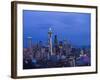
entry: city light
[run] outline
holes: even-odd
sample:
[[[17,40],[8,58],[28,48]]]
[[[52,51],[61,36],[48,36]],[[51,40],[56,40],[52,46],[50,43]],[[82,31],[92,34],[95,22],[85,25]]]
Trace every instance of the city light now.
[[[48,36],[47,35],[48,39],[48,44],[44,45],[45,43],[42,41],[37,42],[37,44],[35,44],[32,42],[32,38],[31,36],[27,37],[28,41],[28,48],[24,48],[23,51],[23,69],[30,69],[43,68],[47,68],[62,67],[69,67],[84,66],[89,66],[91,65],[90,58],[91,54],[90,56],[90,48],[85,47],[83,48],[79,47],[81,48],[79,48],[72,46],[72,44],[67,42],[67,40],[65,40],[59,41],[58,38],[59,35],[53,35],[53,32],[51,26],[48,30],[48,34],[47,32]],[[52,36],[54,36],[54,41],[52,37]]]

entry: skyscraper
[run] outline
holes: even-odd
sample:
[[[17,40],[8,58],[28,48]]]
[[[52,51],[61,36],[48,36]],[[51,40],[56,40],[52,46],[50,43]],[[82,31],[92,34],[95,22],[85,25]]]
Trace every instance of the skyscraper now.
[[[57,46],[58,44],[57,34],[56,36],[55,34],[54,39],[54,45]]]
[[[27,37],[28,39],[28,48],[32,48],[32,37]]]
[[[54,53],[57,54],[58,48],[58,42],[57,35],[55,35],[54,38]]]

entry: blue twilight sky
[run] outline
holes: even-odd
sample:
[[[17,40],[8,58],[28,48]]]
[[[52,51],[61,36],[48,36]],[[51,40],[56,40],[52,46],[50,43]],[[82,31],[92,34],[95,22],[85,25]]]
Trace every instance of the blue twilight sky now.
[[[54,40],[54,35],[57,35],[59,41],[63,40],[67,40],[69,42],[73,45],[78,46],[89,46],[90,44],[90,39],[91,41],[90,36],[91,34],[90,30],[91,32],[90,27],[91,27],[90,23],[91,25],[90,19],[91,21],[91,14],[87,13],[83,13],[67,12],[59,12],[45,11],[41,11],[27,10],[23,10],[23,35],[24,43],[24,47],[27,47],[28,45],[28,39],[27,37],[31,36],[32,38],[33,44],[38,43],[36,42],[43,41],[45,43],[47,43],[48,39],[48,30],[51,26],[53,33],[53,38]]]

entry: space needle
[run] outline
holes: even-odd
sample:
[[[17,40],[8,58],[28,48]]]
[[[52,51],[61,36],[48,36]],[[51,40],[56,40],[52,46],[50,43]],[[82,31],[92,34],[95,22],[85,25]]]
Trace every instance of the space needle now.
[[[50,55],[53,55],[52,46],[52,30],[50,26],[48,33],[49,41],[49,47]]]

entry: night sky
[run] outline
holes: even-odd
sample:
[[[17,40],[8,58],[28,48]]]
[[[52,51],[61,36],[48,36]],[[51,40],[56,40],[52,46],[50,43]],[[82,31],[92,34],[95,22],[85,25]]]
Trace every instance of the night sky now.
[[[28,45],[27,41],[28,41],[27,37],[31,36],[32,38],[33,44],[38,43],[36,42],[43,41],[45,43],[47,43],[48,39],[48,30],[51,26],[53,33],[53,38],[54,40],[54,35],[57,35],[59,41],[66,40],[70,43],[75,46],[90,46],[90,42],[91,38],[90,36],[91,32],[90,27],[91,14],[87,13],[83,13],[67,12],[62,12],[42,11],[27,10],[23,10],[23,35],[24,43],[24,47],[27,47]]]

